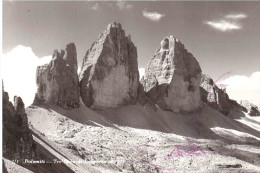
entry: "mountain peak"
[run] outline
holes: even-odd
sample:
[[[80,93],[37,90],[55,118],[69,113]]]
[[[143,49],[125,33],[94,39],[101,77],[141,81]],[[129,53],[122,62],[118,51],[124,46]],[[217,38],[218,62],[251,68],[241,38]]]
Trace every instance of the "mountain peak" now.
[[[137,98],[137,92],[139,80],[139,77],[137,61],[137,52],[136,48],[132,42],[130,36],[126,37],[125,33],[120,23],[113,23],[109,24],[107,28],[102,33],[87,52],[83,60],[82,69],[80,75],[80,86],[81,96],[83,101],[86,106],[91,107],[97,108],[110,107],[115,107],[126,104],[134,103]]]
[[[148,96],[152,98],[152,100],[163,108],[174,111],[181,111],[190,112],[195,110],[199,108],[200,104],[200,97],[199,86],[201,78],[201,69],[199,64],[195,57],[191,53],[187,51],[182,43],[171,35],[171,36],[164,37],[160,43],[160,47],[151,58],[145,69],[145,73],[143,78],[141,82],[144,87],[145,92],[147,92]]]
[[[77,62],[77,58],[76,47],[74,43],[70,43],[66,45],[65,51],[63,50],[59,51],[55,49],[51,62],[42,66],[37,67],[37,81],[38,89],[34,100],[34,104],[54,104],[58,105],[67,109],[73,108],[77,108],[79,105],[79,91],[78,87]]]
[[[122,29],[122,25],[120,23],[113,21],[115,22],[111,22],[110,25],[109,23],[107,28],[109,29],[114,28]]]

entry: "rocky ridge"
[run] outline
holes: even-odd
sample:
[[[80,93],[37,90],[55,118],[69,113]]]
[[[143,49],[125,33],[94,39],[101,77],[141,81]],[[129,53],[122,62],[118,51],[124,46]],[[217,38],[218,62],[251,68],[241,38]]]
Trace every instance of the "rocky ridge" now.
[[[80,91],[82,100],[86,107],[97,108],[115,107],[128,104],[132,104],[136,102],[137,97],[137,93],[139,81],[139,77],[137,59],[137,50],[135,46],[131,40],[131,36],[125,36],[125,33],[120,24],[115,22],[116,23],[109,24],[103,33],[99,36],[97,41],[93,43],[91,47],[87,52],[84,58],[79,78],[80,82]]]
[[[214,82],[212,78],[211,78],[207,75],[203,74],[201,80],[200,89],[201,97],[202,101],[206,103],[213,108],[220,111],[222,113],[226,115],[230,112],[230,107],[231,109],[229,98],[225,88],[223,89],[218,88]]]
[[[225,89],[219,88],[209,76],[203,75],[199,64],[195,57],[190,53],[180,41],[172,36],[165,37],[161,42],[159,47],[146,66],[144,75],[139,82],[139,77],[137,57],[137,49],[131,40],[131,36],[126,36],[121,24],[115,22],[108,25],[106,29],[100,34],[98,38],[87,51],[82,64],[81,71],[78,78],[77,71],[77,56],[75,44],[71,43],[67,45],[65,50],[55,50],[51,62],[37,68],[37,80],[38,90],[35,96],[34,104],[56,104],[66,109],[79,108],[80,97],[84,105],[93,109],[103,109],[123,106],[124,105],[134,104],[138,101],[142,105],[149,103],[155,110],[157,104],[161,109],[177,112],[192,112],[200,109],[201,101],[206,103],[213,108],[226,115],[230,112],[232,106],[239,107],[236,103],[229,99]],[[251,115],[259,115],[259,111],[255,105],[245,106]]]
[[[77,64],[77,57],[76,48],[74,43],[71,43],[66,46],[65,52],[64,50],[59,51],[57,50],[54,51],[52,59],[50,63],[45,65],[37,67],[37,82],[38,88],[37,92],[35,96],[34,104],[56,104],[67,109],[79,107],[79,84],[77,72],[78,65]]]
[[[257,106],[253,104],[246,100],[241,100],[240,103],[240,105],[246,108],[248,114],[252,116],[260,116],[260,112]]]
[[[177,39],[172,36],[164,38],[161,42],[161,46],[154,54],[145,68],[145,72],[143,77],[141,80],[144,90],[151,99],[163,109],[170,110],[176,112],[182,111],[187,112],[191,112],[199,109],[200,105],[200,91],[199,86],[201,78],[201,69],[199,64],[195,57],[191,53],[187,51],[182,43]]]
[[[16,159],[22,159],[20,160],[29,159],[33,157],[34,157],[33,148],[33,142],[32,135],[29,129],[27,115],[25,111],[24,104],[21,98],[15,96],[14,99],[14,105],[9,101],[9,97],[8,93],[3,91],[2,89],[3,97],[2,95],[3,107],[2,113],[3,117],[3,157],[7,158],[11,160]]]

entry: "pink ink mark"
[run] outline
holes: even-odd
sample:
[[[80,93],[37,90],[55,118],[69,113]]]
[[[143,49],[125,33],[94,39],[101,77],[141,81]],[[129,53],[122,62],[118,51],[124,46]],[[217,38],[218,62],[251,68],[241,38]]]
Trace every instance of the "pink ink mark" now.
[[[227,72],[221,75],[214,83],[216,86],[221,86],[219,87],[224,86],[225,87],[229,85],[225,84],[217,84],[217,80],[218,81],[224,76],[232,73],[232,71],[228,71],[230,72]],[[213,91],[208,91],[211,96],[213,93]]]
[[[172,151],[168,157],[172,157],[173,153],[175,150],[176,149],[177,154],[173,155],[176,157],[180,157],[179,156],[183,157],[183,155],[179,148],[179,145],[175,145]]]
[[[169,158],[171,158],[173,154],[174,150],[175,151],[174,147],[173,149],[168,157]]]
[[[213,83],[215,83],[224,76],[229,74],[233,72],[231,71],[228,72],[223,74]]]
[[[200,146],[193,143],[190,143],[188,144],[190,148],[185,152],[189,155],[202,155],[206,154]]]
[[[187,151],[183,151],[188,155],[202,155],[206,154],[200,146],[196,144],[189,142],[185,145],[174,145],[174,146],[170,153],[167,156],[169,157],[158,156],[160,157],[156,157],[152,158],[149,162],[148,160],[144,158],[140,158],[139,160],[133,161],[126,161],[132,163],[137,163],[142,161],[146,162],[150,165],[158,169],[162,170],[166,170],[170,171],[175,170],[174,165],[173,157],[184,157],[183,153],[180,148],[180,146],[187,146],[189,147]],[[173,164],[170,165],[172,165],[171,168],[169,168],[162,166],[157,165],[152,162],[156,160],[160,158],[166,160],[170,161],[168,162]],[[150,140],[149,138],[148,141],[147,141],[143,144],[136,146],[138,151],[140,148],[141,147],[147,147],[148,145],[148,143],[153,142],[156,140],[154,139]],[[174,153],[175,152],[177,153]]]
[[[174,163],[172,163],[173,167],[171,168],[167,168],[153,164],[152,162],[157,159],[160,158],[164,158],[162,157],[155,157],[157,158],[153,158],[149,163],[152,167],[153,166],[158,169],[162,170],[166,170],[170,171],[175,170],[174,167]],[[170,158],[166,159],[169,160],[169,159]],[[165,158],[164,159],[165,161]]]
[[[138,150],[142,147],[147,147],[148,145],[148,143],[153,142],[156,140],[154,139],[148,139],[145,143],[137,146],[136,147]]]

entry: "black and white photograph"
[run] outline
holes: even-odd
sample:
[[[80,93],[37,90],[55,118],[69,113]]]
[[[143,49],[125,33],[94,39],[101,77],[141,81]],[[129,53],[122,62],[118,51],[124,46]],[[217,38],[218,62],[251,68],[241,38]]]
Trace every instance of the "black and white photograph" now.
[[[260,1],[122,1],[61,1],[43,0],[39,1],[3,0],[1,4],[2,35],[1,74],[2,100],[1,147],[2,155],[0,172],[7,173],[260,173]]]

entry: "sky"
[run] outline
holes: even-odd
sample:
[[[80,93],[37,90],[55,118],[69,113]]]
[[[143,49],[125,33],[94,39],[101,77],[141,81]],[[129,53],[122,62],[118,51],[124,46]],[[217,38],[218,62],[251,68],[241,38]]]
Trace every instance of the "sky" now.
[[[95,1],[89,2],[58,2],[44,1],[38,2],[26,1],[28,2],[6,1],[3,2],[2,25],[3,29],[2,38],[2,75],[4,79],[4,84],[6,89],[12,95],[21,95],[26,101],[26,105],[29,105],[36,91],[35,76],[36,66],[48,62],[51,58],[54,49],[65,49],[66,43],[75,42],[77,49],[78,63],[81,67],[82,60],[86,52],[108,24],[114,21],[121,23],[126,35],[130,34],[133,42],[137,48],[138,56],[138,65],[141,72],[144,68],[164,37],[171,35],[177,38],[184,44],[188,51],[194,55],[202,68],[202,72],[212,77],[215,81],[220,77],[220,81],[224,82],[228,85],[227,90],[230,94],[231,98],[247,99],[260,106],[260,89],[259,85],[260,77],[260,19],[260,2],[167,2],[149,1],[137,2],[126,1],[100,2]]]

